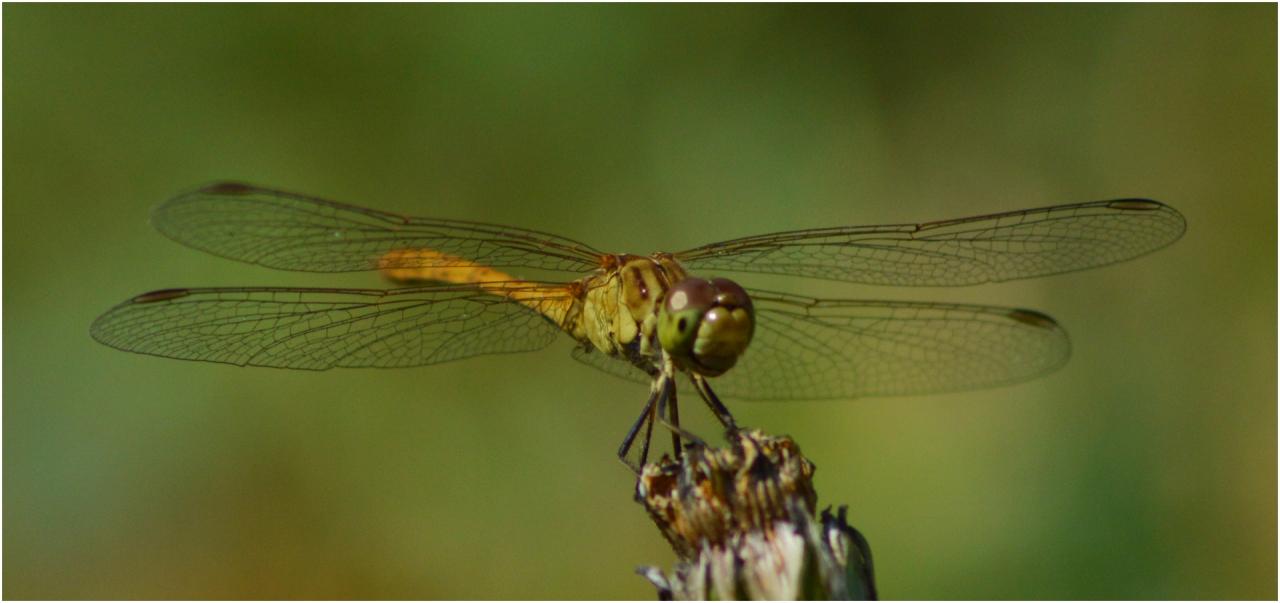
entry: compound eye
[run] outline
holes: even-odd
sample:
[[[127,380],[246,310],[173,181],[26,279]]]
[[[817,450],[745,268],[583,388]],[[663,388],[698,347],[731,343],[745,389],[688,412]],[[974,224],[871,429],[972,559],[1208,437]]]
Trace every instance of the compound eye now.
[[[754,332],[754,307],[746,291],[731,280],[719,278],[708,281],[688,277],[676,284],[669,292],[659,314],[658,336],[661,345],[682,367],[707,376],[717,376],[730,369],[749,344]]]
[[[710,282],[696,278],[686,278],[675,284],[668,292],[659,313],[658,336],[661,347],[679,361],[687,361],[692,350],[703,316],[715,303],[716,290]]]
[[[711,282],[696,278],[685,278],[674,285],[669,291],[664,303],[664,310],[672,314],[676,314],[694,309],[704,312],[716,302],[717,291]]]
[[[716,288],[716,305],[734,308],[743,308],[754,316],[754,310],[752,301],[746,291],[735,282],[729,279],[716,277],[709,282]]]

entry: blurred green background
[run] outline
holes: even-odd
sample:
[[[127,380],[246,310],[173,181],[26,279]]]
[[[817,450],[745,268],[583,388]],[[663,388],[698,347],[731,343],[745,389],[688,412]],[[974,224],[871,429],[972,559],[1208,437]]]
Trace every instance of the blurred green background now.
[[[632,496],[632,478],[613,455],[647,391],[572,361],[568,337],[544,351],[415,369],[297,372],[172,361],[117,352],[91,341],[87,327],[98,314],[134,294],[166,287],[237,285],[378,286],[375,275],[294,275],[221,260],[169,242],[146,224],[151,205],[212,179],[238,179],[400,213],[524,226],[576,238],[604,250],[649,253],[781,229],[933,220],[1056,204],[1135,196],[1161,199],[1185,213],[1190,229],[1174,247],[1123,265],[1030,281],[961,289],[904,290],[746,276],[742,283],[809,294],[989,303],[1034,308],[1055,316],[1073,336],[1074,358],[1056,375],[1023,385],[962,394],[799,404],[731,404],[742,423],[794,436],[816,465],[820,504],[850,504],[850,521],[869,537],[885,598],[1277,598],[1277,6],[1085,6],[150,6],[4,5],[3,578],[7,598],[653,598],[636,565],[670,565],[674,556]]]

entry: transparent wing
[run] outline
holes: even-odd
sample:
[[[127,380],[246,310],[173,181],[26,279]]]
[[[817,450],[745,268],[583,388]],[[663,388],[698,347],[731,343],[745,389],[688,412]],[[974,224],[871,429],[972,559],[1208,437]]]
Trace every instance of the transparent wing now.
[[[624,358],[607,355],[596,348],[587,341],[572,349],[571,356],[576,360],[612,375],[634,382],[648,384],[653,382],[654,378],[647,373]]]
[[[219,182],[176,197],[154,208],[151,221],[158,230],[176,242],[222,257],[284,270],[316,272],[343,272],[393,268],[427,268],[472,265],[466,259],[492,268],[517,267],[580,272],[598,268],[601,254],[583,243],[536,231],[469,222],[408,217],[245,184]],[[383,256],[404,249],[435,251],[390,259]]]
[[[440,363],[479,355],[537,350],[552,342],[561,328],[544,316],[538,307],[570,302],[563,286],[513,282],[525,297],[521,304],[471,286],[451,285],[386,291],[378,290],[280,288],[224,288],[163,290],[141,295],[112,308],[92,323],[91,334],[97,341],[120,350],[173,358],[234,364],[324,371],[333,367],[406,367]],[[485,288],[500,293],[503,284],[490,282]]]
[[[749,400],[847,399],[864,396],[918,394],[977,389],[1027,380],[1056,370],[1066,362],[1071,352],[1067,335],[1051,318],[1033,311],[969,305],[881,301],[827,300],[754,290],[749,292],[756,306],[757,324],[753,341],[733,370],[709,381],[721,396]]]
[[[843,399],[877,395],[907,395],[969,390],[1021,382],[1052,372],[1067,362],[1071,345],[1065,332],[1049,317],[1034,311],[987,306],[886,301],[826,300],[749,289],[756,308],[757,324],[753,342],[733,370],[710,381],[716,392],[725,397],[749,400],[796,400]],[[575,348],[573,358],[605,372],[638,383],[651,383],[653,378],[623,358],[609,356],[591,347]],[[688,383],[681,378],[682,390],[691,391]]]
[[[1068,205],[920,224],[829,228],[777,233],[721,242],[674,254],[687,268],[697,271],[731,271],[793,275],[879,285],[918,286],[953,286],[1013,280],[1093,268],[1131,259],[1171,244],[1185,232],[1185,220],[1175,209],[1152,200],[1129,199]]]

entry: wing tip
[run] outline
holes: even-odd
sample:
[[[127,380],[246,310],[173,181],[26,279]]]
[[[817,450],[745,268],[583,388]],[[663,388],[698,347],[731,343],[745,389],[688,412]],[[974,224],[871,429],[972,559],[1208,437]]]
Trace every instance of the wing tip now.
[[[1151,212],[1164,214],[1178,223],[1176,235],[1168,242],[1160,246],[1162,247],[1178,240],[1186,230],[1186,219],[1177,209],[1169,205],[1155,200],[1143,198],[1125,198],[1107,202],[1105,207],[1123,212],[1145,213]]]
[[[200,186],[192,190],[176,195],[153,207],[151,211],[152,218],[162,218],[165,211],[174,206],[204,196],[243,197],[270,191],[261,187],[246,183],[228,180],[211,182]]]

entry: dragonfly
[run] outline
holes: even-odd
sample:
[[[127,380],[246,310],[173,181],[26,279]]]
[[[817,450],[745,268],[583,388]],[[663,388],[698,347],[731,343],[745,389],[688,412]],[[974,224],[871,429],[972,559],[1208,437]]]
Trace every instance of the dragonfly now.
[[[245,287],[163,289],[129,298],[94,320],[91,337],[115,349],[176,359],[306,370],[340,367],[407,367],[429,365],[489,354],[524,352],[544,348],[565,332],[576,342],[573,358],[608,373],[650,385],[649,398],[618,450],[618,457],[635,472],[647,461],[655,423],[670,429],[677,459],[683,440],[701,441],[680,427],[676,390],[691,387],[730,433],[739,428],[720,397],[745,400],[813,400],[951,392],[1012,384],[1042,376],[1064,366],[1072,350],[1067,334],[1051,317],[1033,310],[983,305],[819,298],[742,287],[720,273],[761,273],[890,286],[968,286],[1073,272],[1129,260],[1172,244],[1185,232],[1185,218],[1171,206],[1147,199],[1123,199],[1064,205],[924,223],[822,228],[749,236],[673,253],[642,255],[603,253],[579,241],[532,230],[466,221],[411,217],[240,183],[220,181],[173,198],[152,209],[151,223],[171,240],[220,257],[281,270],[328,273],[376,271],[397,286],[385,289]],[[561,280],[525,280],[507,273],[519,268],[567,275]]]

